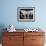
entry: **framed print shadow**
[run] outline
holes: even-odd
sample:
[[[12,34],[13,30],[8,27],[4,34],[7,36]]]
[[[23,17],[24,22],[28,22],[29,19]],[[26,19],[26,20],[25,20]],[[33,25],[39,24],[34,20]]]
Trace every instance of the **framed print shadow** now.
[[[34,22],[35,20],[35,7],[18,7],[17,10],[17,20],[23,22]]]

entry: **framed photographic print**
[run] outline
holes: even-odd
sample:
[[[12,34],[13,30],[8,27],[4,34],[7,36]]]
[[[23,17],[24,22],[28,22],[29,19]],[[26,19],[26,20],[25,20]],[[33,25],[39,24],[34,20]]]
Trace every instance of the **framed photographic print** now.
[[[23,22],[34,22],[35,20],[35,7],[18,7],[17,10],[17,20]]]

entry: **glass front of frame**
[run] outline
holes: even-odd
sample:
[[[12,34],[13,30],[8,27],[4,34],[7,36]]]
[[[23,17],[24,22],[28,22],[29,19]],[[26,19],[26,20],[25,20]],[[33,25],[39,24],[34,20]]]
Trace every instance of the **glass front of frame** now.
[[[17,10],[17,20],[23,22],[34,22],[35,20],[35,7],[18,7]]]

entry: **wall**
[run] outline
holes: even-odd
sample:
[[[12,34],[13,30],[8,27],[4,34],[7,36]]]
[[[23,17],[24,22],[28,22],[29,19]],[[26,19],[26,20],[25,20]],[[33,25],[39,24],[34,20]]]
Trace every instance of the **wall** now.
[[[0,0],[0,9],[1,7],[0,12],[1,12],[0,17],[0,27],[3,26],[1,27],[5,27],[9,25],[9,24],[13,24],[16,28],[23,28],[21,29],[26,28],[30,28],[28,27],[33,28],[37,28],[38,27],[42,28],[46,28],[46,20],[45,22],[46,18],[46,7],[45,3],[46,5],[46,0]],[[17,19],[17,7],[26,7],[24,6],[29,7],[35,7],[35,22],[18,22]]]

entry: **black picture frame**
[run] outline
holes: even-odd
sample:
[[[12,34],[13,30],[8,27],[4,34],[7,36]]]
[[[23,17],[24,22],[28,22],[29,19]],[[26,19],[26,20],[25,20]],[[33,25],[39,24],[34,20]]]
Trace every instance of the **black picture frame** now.
[[[17,10],[17,21],[24,22],[34,22],[35,20],[35,7],[18,7]]]

